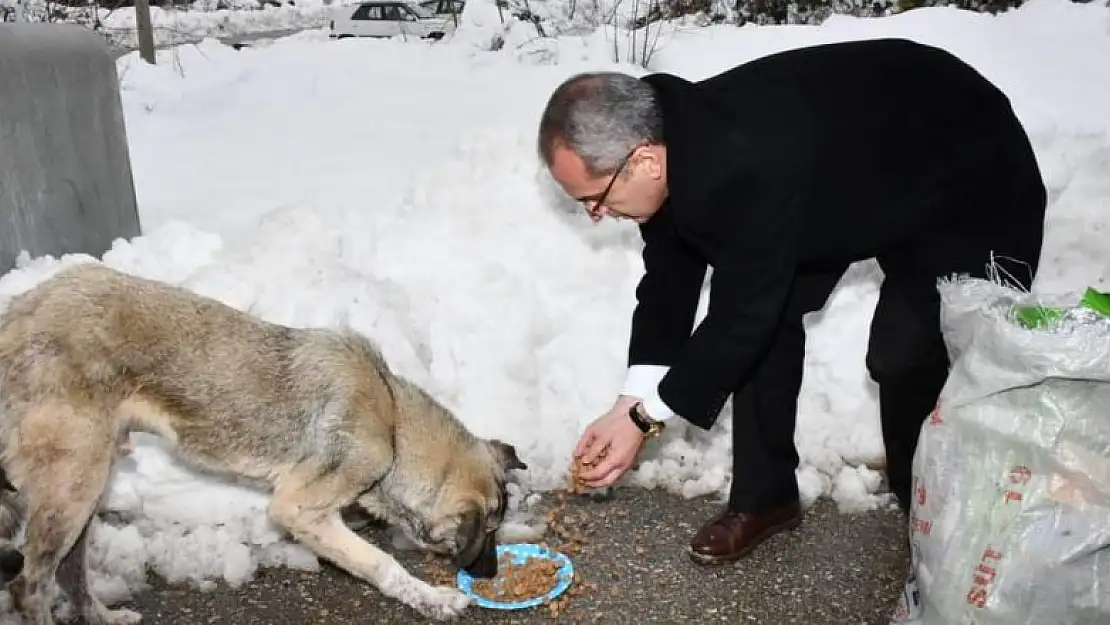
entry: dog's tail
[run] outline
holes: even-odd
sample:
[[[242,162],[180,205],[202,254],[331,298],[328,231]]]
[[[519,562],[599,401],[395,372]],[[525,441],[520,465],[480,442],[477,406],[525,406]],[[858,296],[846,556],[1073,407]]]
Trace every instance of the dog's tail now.
[[[19,493],[9,481],[4,470],[0,467],[0,587],[5,587],[22,571],[23,557],[17,546],[17,540],[24,518],[24,507]]]

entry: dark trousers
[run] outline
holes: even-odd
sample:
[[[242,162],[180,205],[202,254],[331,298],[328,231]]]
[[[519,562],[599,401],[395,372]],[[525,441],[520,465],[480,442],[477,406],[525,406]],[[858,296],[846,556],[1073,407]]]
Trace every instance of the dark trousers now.
[[[992,257],[1009,274],[1008,281],[1028,290],[1037,270],[1041,251],[1047,195],[1029,144],[1021,143],[993,162],[986,164],[981,174],[929,201],[930,208],[953,217],[875,258],[885,274],[870,330],[866,367],[879,389],[882,433],[886,451],[888,484],[905,512],[910,508],[912,462],[922,424],[934,407],[947,378],[950,364],[940,328],[938,279],[958,273],[987,278]],[[845,264],[798,271],[778,332],[756,371],[733,395],[733,475],[729,506],[732,510],[753,512],[796,501],[799,495],[795,472],[799,459],[794,442],[798,392],[802,382],[806,338],[802,315],[821,309],[847,268]]]

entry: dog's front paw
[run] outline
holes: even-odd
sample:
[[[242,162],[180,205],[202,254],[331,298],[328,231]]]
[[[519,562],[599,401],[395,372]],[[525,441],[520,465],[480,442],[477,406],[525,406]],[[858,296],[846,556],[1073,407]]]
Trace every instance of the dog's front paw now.
[[[138,625],[142,620],[142,616],[140,613],[126,609],[110,610],[107,615],[109,625]]]
[[[101,606],[96,612],[95,616],[85,618],[90,623],[95,623],[98,625],[138,625],[142,620],[141,614],[132,610],[124,609],[109,610]]]
[[[415,607],[421,614],[428,618],[440,621],[448,621],[460,616],[470,603],[470,599],[466,595],[451,587],[442,586],[440,587],[429,587],[428,591]]]

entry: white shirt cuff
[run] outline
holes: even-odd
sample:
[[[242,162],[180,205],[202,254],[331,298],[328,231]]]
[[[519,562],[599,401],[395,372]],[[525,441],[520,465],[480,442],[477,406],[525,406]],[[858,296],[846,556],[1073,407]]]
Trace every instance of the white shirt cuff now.
[[[658,388],[659,383],[669,370],[668,366],[654,365],[633,365],[629,369],[621,394],[642,399],[644,410],[652,420],[664,421],[676,415],[659,397]]]

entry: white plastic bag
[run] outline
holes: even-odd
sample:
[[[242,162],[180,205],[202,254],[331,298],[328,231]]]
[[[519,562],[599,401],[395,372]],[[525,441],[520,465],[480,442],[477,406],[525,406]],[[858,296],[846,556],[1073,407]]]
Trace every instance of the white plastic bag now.
[[[923,427],[914,463],[914,496],[909,533],[912,563],[903,600],[892,620],[927,625],[1069,625],[1110,623],[1110,317],[1105,296],[1089,290],[1081,307],[1074,302],[1036,316],[1038,302],[1025,294],[987,280],[961,279],[941,284],[942,324],[953,367],[936,409]]]

